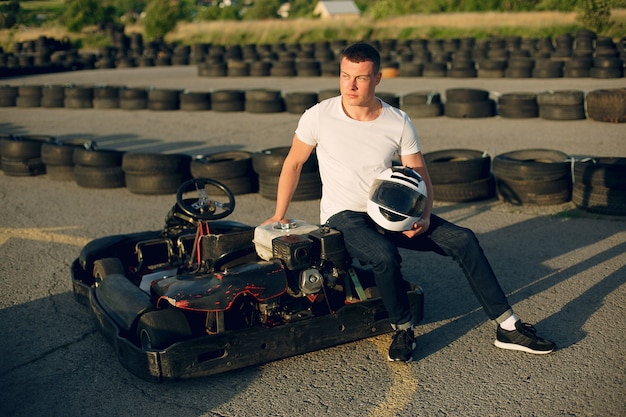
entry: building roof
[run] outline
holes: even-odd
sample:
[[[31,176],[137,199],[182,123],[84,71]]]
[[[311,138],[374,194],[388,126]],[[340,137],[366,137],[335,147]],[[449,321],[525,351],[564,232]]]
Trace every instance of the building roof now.
[[[360,11],[356,5],[353,0],[346,1],[342,1],[337,0],[333,1],[320,1],[316,8],[322,6],[325,8],[328,13],[332,15],[347,14],[360,14]]]

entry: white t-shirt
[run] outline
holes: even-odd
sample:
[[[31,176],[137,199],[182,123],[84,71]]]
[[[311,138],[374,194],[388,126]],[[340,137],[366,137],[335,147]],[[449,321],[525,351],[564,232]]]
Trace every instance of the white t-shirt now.
[[[366,211],[370,186],[378,174],[391,166],[394,159],[401,155],[416,153],[419,149],[417,132],[406,113],[382,101],[382,111],[377,119],[370,121],[358,121],[350,118],[344,113],[340,95],[323,101],[308,109],[301,117],[295,132],[298,138],[305,143],[316,147],[323,190],[320,206],[320,220],[322,225],[333,215],[341,211],[348,210],[362,212]]]

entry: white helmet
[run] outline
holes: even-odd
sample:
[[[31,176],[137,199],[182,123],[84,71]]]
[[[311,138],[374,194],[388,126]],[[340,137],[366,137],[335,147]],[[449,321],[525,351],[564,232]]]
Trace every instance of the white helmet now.
[[[375,180],[370,190],[367,206],[367,213],[381,228],[391,231],[403,231],[411,229],[414,223],[420,219],[427,202],[427,191],[425,183],[420,175],[413,168],[394,166],[382,172]]]

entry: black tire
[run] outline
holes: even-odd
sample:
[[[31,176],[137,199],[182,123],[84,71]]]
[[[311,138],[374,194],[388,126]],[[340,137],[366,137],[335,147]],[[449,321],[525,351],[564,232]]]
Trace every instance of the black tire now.
[[[595,90],[588,93],[586,97],[587,108],[587,112],[590,119],[597,121],[617,123],[622,123],[626,122],[626,88],[618,88],[616,89],[607,89]]]
[[[539,106],[539,117],[543,119],[550,120],[581,120],[586,118],[585,110],[583,105],[548,105],[544,104]]]
[[[218,179],[218,181],[225,185],[234,195],[239,195],[246,194],[255,193],[259,190],[259,185],[258,176],[252,172],[251,174],[243,176],[233,178],[225,179]]]
[[[489,99],[485,101],[471,102],[463,102],[447,101],[444,106],[444,113],[447,117],[460,118],[477,118],[492,117],[496,114],[495,110],[496,108],[494,100]]]
[[[551,106],[579,106],[584,105],[584,92],[580,90],[560,90],[558,91],[542,91],[537,94],[537,102],[540,107],[546,105]]]
[[[569,201],[571,197],[571,181],[567,178],[562,178],[554,180],[536,180],[532,181],[524,180],[516,180],[508,178],[501,178],[496,177],[496,188],[499,199],[505,202],[515,205],[554,205],[563,203]]]
[[[513,151],[497,155],[493,159],[493,172],[496,178],[504,178],[522,181],[545,180],[557,180],[565,177],[569,178],[570,174],[570,157],[566,154],[560,151],[545,149],[527,149],[525,150]]]
[[[98,286],[100,282],[105,279],[106,276],[113,274],[118,274],[125,275],[124,267],[120,259],[115,257],[109,258],[102,258],[94,261],[93,266],[92,274],[95,279],[95,286]]]
[[[110,188],[120,188],[125,186],[125,178],[121,166],[91,166],[75,165],[74,170],[74,177],[76,184],[82,187],[87,188],[109,189]]]
[[[596,157],[575,161],[573,173],[574,177],[574,183],[582,184],[588,186],[609,188],[612,189],[626,190],[626,158],[620,157]]]
[[[76,148],[80,148],[82,146],[67,143],[57,142],[51,142],[41,144],[41,159],[47,166],[51,165],[60,166],[74,166],[73,155]]]
[[[495,197],[495,178],[490,174],[488,177],[469,182],[444,184],[433,184],[434,201],[453,202],[466,202],[477,201]]]
[[[222,152],[206,155],[192,159],[190,165],[191,175],[195,178],[211,178],[220,181],[249,175],[252,171],[252,153],[244,151],[231,151],[229,152]]]
[[[479,89],[459,88],[452,88],[446,90],[446,102],[455,102],[470,103],[487,101],[489,98],[489,91]]]
[[[80,148],[75,148],[73,156],[73,162],[77,165],[96,167],[100,167],[121,166],[124,153],[125,152],[112,150],[95,150]]]
[[[294,201],[302,201],[313,200],[321,198],[321,183],[319,173],[315,172],[310,172],[308,173],[302,173],[297,187],[292,199]],[[277,196],[277,189],[279,176],[267,175],[259,175],[259,194],[263,197],[268,199],[275,200]]]
[[[188,165],[190,160],[189,156],[181,154],[138,153],[132,153],[128,152],[123,154],[121,166],[125,173],[142,175],[149,174],[158,174],[180,172],[184,172],[188,171]]]
[[[285,111],[285,104],[283,98],[273,101],[259,101],[247,100],[245,103],[245,111],[252,113],[276,113]]]
[[[19,160],[25,160],[35,158],[39,158],[41,155],[41,148],[43,144],[51,141],[55,138],[51,136],[16,136],[14,137],[6,137],[0,138],[0,155],[5,158]]]
[[[447,150],[436,151],[424,154],[424,158],[433,184],[446,184],[474,182],[480,179],[486,178],[490,175],[491,165],[491,157],[481,151],[466,149],[451,149]]]
[[[572,192],[572,202],[578,207],[586,211],[599,214],[607,215],[626,216],[626,191],[624,190],[601,187],[588,186],[584,184],[575,183]]]
[[[295,92],[285,94],[285,99],[286,111],[293,114],[302,114],[306,110],[314,105],[318,102],[318,97],[317,93]]]
[[[182,173],[174,172],[175,173],[151,174],[144,175],[128,173],[125,174],[125,180],[126,188],[131,192],[136,194],[151,195],[156,195],[175,194],[180,186],[185,180]]]
[[[0,166],[5,176],[34,176],[46,174],[46,167],[39,157],[27,159],[10,159],[3,156],[0,160]]]
[[[260,175],[279,176],[281,171],[284,161],[291,147],[277,147],[263,150],[252,154],[252,164],[255,172]],[[317,172],[318,168],[316,155],[313,153],[302,168],[302,173]]]
[[[137,327],[137,338],[143,351],[158,350],[162,350],[177,342],[189,339],[193,336],[191,326],[182,311],[172,308],[162,310],[158,310],[145,313],[139,319]]]
[[[46,174],[49,179],[56,181],[74,181],[75,177],[74,172],[74,165],[45,165]]]

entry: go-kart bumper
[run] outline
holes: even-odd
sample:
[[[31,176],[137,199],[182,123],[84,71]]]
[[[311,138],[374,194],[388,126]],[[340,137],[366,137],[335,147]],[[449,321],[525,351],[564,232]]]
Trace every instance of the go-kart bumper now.
[[[114,349],[121,364],[133,374],[147,381],[155,382],[208,376],[318,350],[386,333],[392,330],[381,299],[377,298],[346,305],[333,314],[309,318],[270,328],[254,327],[199,337],[176,343],[163,350],[145,350],[133,343],[122,328],[115,322],[98,299],[95,289],[77,279],[83,269],[77,259],[71,267],[74,294],[77,300],[89,308],[97,327]],[[418,288],[409,293],[415,323],[421,321],[423,314],[423,292]]]

